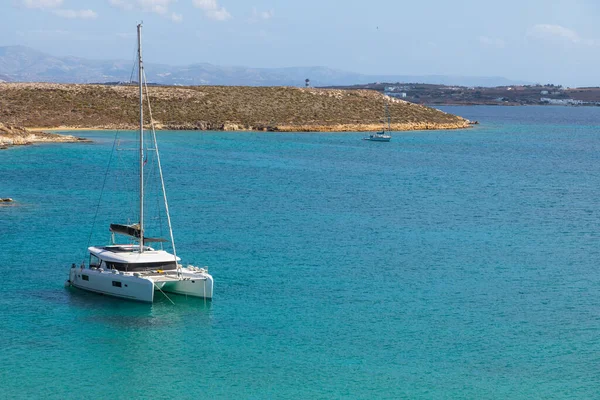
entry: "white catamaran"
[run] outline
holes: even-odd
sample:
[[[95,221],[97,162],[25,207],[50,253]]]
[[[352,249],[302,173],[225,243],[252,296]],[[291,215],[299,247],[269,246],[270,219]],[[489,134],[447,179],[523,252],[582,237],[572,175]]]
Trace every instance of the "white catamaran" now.
[[[176,253],[167,200],[154,128],[152,124],[152,139],[162,188],[162,192],[173,252],[172,254],[162,250],[155,250],[146,243],[166,241],[162,239],[145,237],[144,224],[144,132],[143,102],[145,77],[142,58],[141,35],[142,24],[137,27],[138,43],[139,90],[140,123],[139,130],[140,141],[139,145],[139,223],[130,225],[110,224],[113,240],[111,245],[89,247],[89,262],[87,266],[83,262],[80,266],[72,265],[66,285],[97,293],[144,302],[153,302],[155,293],[160,291],[170,300],[166,292],[211,299],[213,295],[213,279],[206,269],[192,266],[183,267]],[[114,244],[114,234],[124,235],[138,242],[131,244]]]

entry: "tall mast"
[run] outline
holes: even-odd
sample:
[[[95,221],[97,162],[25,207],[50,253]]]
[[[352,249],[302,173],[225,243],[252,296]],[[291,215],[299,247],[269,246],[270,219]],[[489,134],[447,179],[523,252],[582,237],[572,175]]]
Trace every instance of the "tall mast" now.
[[[140,226],[139,251],[141,254],[144,250],[144,159],[143,136],[143,87],[142,83],[143,73],[142,48],[141,39],[141,33],[142,25],[141,23],[137,25],[138,43],[138,58],[139,64],[138,71],[139,93],[139,100],[140,122],[139,131],[140,141],[139,154],[140,188],[139,193],[140,197],[139,199],[140,213],[139,211],[140,218],[139,222]]]

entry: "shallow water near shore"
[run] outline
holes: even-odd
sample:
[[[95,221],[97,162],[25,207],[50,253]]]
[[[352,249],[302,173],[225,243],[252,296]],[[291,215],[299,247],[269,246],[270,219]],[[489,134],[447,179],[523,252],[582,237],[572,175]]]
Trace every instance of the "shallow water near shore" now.
[[[542,398],[595,398],[599,392],[600,316],[600,207],[600,108],[446,106],[442,109],[481,123],[469,130],[395,133],[390,143],[365,142],[362,133],[157,132],[179,254],[185,262],[208,266],[215,279],[215,297],[211,302],[174,296],[175,306],[163,297],[149,306],[63,288],[71,263],[82,262],[115,134],[110,132],[76,132],[95,143],[50,144],[13,148],[0,153],[0,197],[13,197],[18,204],[0,209],[4,293],[0,300],[0,366],[1,398],[412,398],[519,399]],[[95,240],[108,240],[108,226],[101,226]]]

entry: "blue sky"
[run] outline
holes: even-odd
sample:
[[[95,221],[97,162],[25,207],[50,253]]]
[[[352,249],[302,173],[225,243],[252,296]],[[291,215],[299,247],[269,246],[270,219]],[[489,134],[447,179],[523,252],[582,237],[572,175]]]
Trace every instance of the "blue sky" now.
[[[68,55],[99,59],[131,59],[135,46],[135,24],[144,20],[145,61],[178,65],[202,62],[224,65],[260,67],[310,66],[319,65],[370,74],[455,75],[498,76],[534,82],[562,84],[568,86],[600,85],[600,0],[506,0],[502,1],[472,0],[451,1],[357,0],[333,1],[321,0],[1,0],[0,45],[24,45],[56,55]]]

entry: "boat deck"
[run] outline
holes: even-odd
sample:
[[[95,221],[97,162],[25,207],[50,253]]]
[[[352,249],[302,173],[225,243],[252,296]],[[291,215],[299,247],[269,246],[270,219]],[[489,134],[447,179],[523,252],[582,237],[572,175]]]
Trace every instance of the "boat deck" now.
[[[152,272],[148,273],[140,274],[142,277],[146,277],[150,279],[155,282],[160,282],[177,281],[181,280],[179,276],[178,277],[176,273],[171,274]]]

